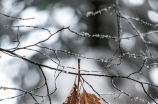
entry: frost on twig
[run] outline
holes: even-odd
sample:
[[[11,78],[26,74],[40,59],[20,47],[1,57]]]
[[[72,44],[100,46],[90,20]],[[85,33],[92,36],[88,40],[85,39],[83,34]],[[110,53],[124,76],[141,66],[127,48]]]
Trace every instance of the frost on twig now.
[[[0,101],[17,98],[22,97],[26,95],[30,96],[33,100],[35,104],[44,103],[46,98],[48,100],[49,104],[53,104],[52,96],[58,89],[57,83],[59,76],[62,76],[62,74],[74,75],[74,76],[78,75],[77,71],[79,70],[83,83],[85,82],[95,93],[102,101],[108,104],[111,102],[105,98],[108,96],[111,96],[112,100],[118,100],[122,97],[130,99],[130,101],[135,101],[133,102],[138,103],[150,104],[151,101],[157,104],[156,97],[152,95],[150,91],[147,90],[145,86],[153,87],[153,88],[157,89],[158,87],[157,85],[147,81],[141,80],[137,77],[142,76],[145,80],[145,76],[142,72],[147,70],[152,67],[158,67],[157,55],[151,50],[150,45],[153,45],[152,42],[148,42],[147,36],[151,36],[153,34],[157,34],[158,32],[156,29],[158,26],[157,24],[153,24],[146,22],[140,18],[137,17],[127,16],[123,14],[118,3],[114,3],[108,7],[101,9],[97,11],[91,11],[86,13],[86,17],[95,16],[98,14],[103,15],[101,14],[113,11],[115,15],[117,31],[116,34],[103,34],[99,33],[91,34],[86,31],[82,32],[77,32],[71,28],[71,26],[67,27],[63,27],[58,30],[54,33],[50,30],[44,27],[27,25],[16,26],[12,25],[5,25],[4,27],[8,29],[12,28],[16,28],[15,42],[16,46],[9,49],[0,48],[0,52],[13,58],[18,58],[26,62],[31,64],[39,70],[44,81],[42,86],[35,87],[30,90],[26,90],[18,88],[14,88],[7,86],[1,86],[0,84],[0,89],[5,91],[10,90],[20,91],[16,96],[12,96],[0,99]],[[107,41],[110,40],[115,40],[116,46],[112,54],[108,58],[103,57],[99,58],[95,56],[87,56],[71,50],[68,50],[68,48],[62,49],[52,47],[52,44],[48,45],[43,45],[48,41],[56,35],[60,35],[57,33],[61,33],[66,30],[78,37],[89,39],[93,38],[95,39]],[[22,43],[20,35],[20,28],[28,28],[39,29],[43,31],[46,31],[49,35],[43,39],[30,45],[21,46]],[[82,69],[82,64],[80,69],[73,66],[67,66],[63,64],[63,60],[65,56],[70,57],[76,60],[81,60],[94,61],[102,65],[101,70],[95,69],[96,70]],[[93,76],[93,78],[97,77],[99,78],[101,77],[112,80],[107,86],[111,86],[112,91],[106,92],[105,93],[97,91],[93,85],[92,85],[83,77]],[[145,95],[144,98],[133,95],[135,94],[130,94],[127,89],[121,89],[114,80],[122,80],[131,81],[136,84],[138,84],[141,89]],[[131,64],[134,62],[130,60],[137,60],[142,63],[133,71],[133,70],[124,74],[110,74],[107,70],[111,70],[114,68],[120,68],[121,71],[126,71],[127,69],[123,67],[123,62],[129,60]],[[141,41],[141,47],[137,45],[139,50],[137,53],[133,52],[128,52],[124,51],[122,44],[122,40],[130,40],[133,38]],[[22,51],[26,51],[33,52],[46,60],[49,60],[54,66],[44,64],[39,62],[41,61],[36,61],[29,57],[25,57],[17,52],[22,50]],[[50,83],[55,86],[53,90],[49,87],[49,83],[50,84],[44,71],[44,69],[50,70],[54,70],[55,74],[51,75],[56,79]],[[123,31],[123,27],[122,21],[126,22],[128,27],[130,27],[130,31],[133,31],[133,35],[126,37],[122,37]],[[141,23],[141,25],[150,27],[154,28],[146,32],[142,32],[137,26],[135,22]],[[64,102],[65,104],[73,98],[72,102],[76,102],[76,91],[72,88],[74,96],[70,95],[69,99]],[[21,18],[15,17],[0,13],[0,14],[9,18],[24,20],[35,19],[33,18]],[[44,94],[40,94],[32,93],[41,90],[44,86],[46,89]],[[87,94],[85,91],[81,98]],[[80,101],[85,101],[85,98]],[[98,104],[101,103],[97,100]],[[125,84],[124,86],[130,86]],[[71,41],[76,41],[75,39]],[[101,49],[97,51],[102,51]],[[76,89],[76,85],[74,85],[74,86]],[[136,90],[132,92],[137,92]],[[98,98],[96,96],[93,98]],[[104,54],[106,55],[106,51]]]

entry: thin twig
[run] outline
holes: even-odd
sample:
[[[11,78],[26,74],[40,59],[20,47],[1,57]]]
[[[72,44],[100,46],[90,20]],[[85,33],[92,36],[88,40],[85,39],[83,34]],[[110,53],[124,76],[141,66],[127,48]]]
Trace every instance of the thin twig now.
[[[40,69],[44,78],[46,87],[47,89],[47,93],[49,100],[50,104],[52,104],[51,101],[51,99],[49,93],[49,88],[47,83],[47,79],[41,67],[39,66]]]

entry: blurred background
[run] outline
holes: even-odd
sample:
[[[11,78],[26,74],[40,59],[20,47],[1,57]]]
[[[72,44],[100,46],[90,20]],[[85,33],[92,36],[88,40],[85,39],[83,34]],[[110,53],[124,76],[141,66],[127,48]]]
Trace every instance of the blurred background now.
[[[97,15],[87,17],[86,13],[90,11],[97,11],[110,6],[114,3],[112,0],[0,0],[0,12],[7,15],[23,18],[30,18],[35,17],[35,19],[25,20],[20,20],[0,15],[0,48],[8,49],[13,48],[17,45],[16,41],[17,28],[4,28],[5,25],[17,26],[21,25],[28,26],[35,26],[44,27],[54,33],[63,27],[68,27],[78,33],[85,32],[92,34],[103,34],[111,36],[117,36],[117,23],[116,15],[113,9],[108,10]],[[110,58],[116,50],[118,46],[118,42],[113,39],[105,39],[81,37],[67,30],[63,30],[52,37],[47,41],[39,45],[49,47],[55,49],[59,49],[68,51],[89,57],[104,59]],[[29,90],[40,86],[44,83],[44,79],[38,67],[22,60],[0,52],[0,86],[20,88],[25,90]],[[118,0],[120,9],[123,14],[153,24],[158,24],[158,0]],[[75,76],[63,73],[62,73],[57,80],[57,90],[51,97],[53,104],[61,104],[67,97],[75,80]],[[143,59],[125,56],[121,65],[116,67],[109,67],[105,70],[105,74],[110,75],[121,75],[125,76],[135,71],[139,70],[143,63]],[[23,27],[19,29],[20,39],[20,43],[19,47],[22,47],[33,44],[46,38],[50,35],[48,32],[41,29]],[[134,97],[139,97],[147,100],[152,104],[154,104],[146,95],[139,84],[125,79],[115,79],[114,82],[117,87],[129,93]],[[21,93],[21,92],[13,90],[3,90],[1,87],[0,92],[0,99],[4,99],[0,104],[32,104],[36,102],[27,94],[23,96],[12,99],[8,99]],[[99,93],[117,92],[112,86],[109,78],[102,77],[84,76],[84,77],[94,88]],[[124,52],[129,52],[132,54],[140,54],[142,50],[145,54],[146,52],[145,47],[142,40],[138,37],[136,37],[129,40],[121,40],[121,47]],[[131,77],[141,81],[148,82],[158,85],[158,67],[156,66],[150,67],[143,67],[142,72]],[[57,67],[57,65],[40,54],[34,51],[20,50],[15,52],[16,53],[29,59],[39,63],[54,67]],[[106,63],[93,60],[81,59],[81,69],[91,71],[93,70],[102,71]],[[154,33],[144,37],[146,41],[150,41],[152,44],[148,44],[148,48],[152,54],[156,57],[155,62],[156,64],[158,61],[158,34]],[[130,101],[130,98],[125,96],[121,96],[115,100],[116,95],[103,95],[102,97],[104,98],[112,104],[143,104],[139,101]],[[69,66],[77,68],[77,58],[60,52],[58,52],[58,56],[61,60],[61,65]],[[42,69],[46,75],[50,92],[54,91],[55,87],[54,81],[55,79],[54,75],[55,71],[45,68]],[[136,34],[126,21],[122,19],[122,32],[121,37],[128,37]],[[138,30],[142,33],[157,29],[157,27],[148,26],[136,21],[132,21]],[[156,99],[158,98],[158,89],[151,86],[145,86],[146,90]],[[38,47],[30,47],[33,49],[39,50],[56,60],[55,54],[52,51],[43,49]],[[46,95],[46,89],[44,86],[43,88],[32,93]],[[88,85],[84,84],[84,87],[87,92],[94,93]],[[49,104],[47,97],[43,103],[44,104]],[[146,62],[149,64],[154,60],[150,60]],[[43,99],[37,98],[40,102]],[[62,70],[71,70],[66,68]],[[116,55],[120,55],[119,51]],[[103,104],[106,102],[100,101]]]

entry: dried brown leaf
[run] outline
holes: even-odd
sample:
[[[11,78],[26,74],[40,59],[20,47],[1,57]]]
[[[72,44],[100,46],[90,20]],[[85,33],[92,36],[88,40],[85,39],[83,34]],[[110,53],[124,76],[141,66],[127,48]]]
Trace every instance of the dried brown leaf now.
[[[74,84],[69,94],[69,95],[63,103],[64,104],[76,104],[77,100],[77,86],[74,82]]]
[[[82,92],[80,99],[80,104],[101,104],[100,101],[100,99],[96,97],[96,95],[95,94],[91,94],[86,92],[84,88],[83,90],[83,94]],[[74,104],[75,104],[75,103],[74,102]]]
[[[3,86],[3,90],[6,90],[8,88],[4,87]]]

